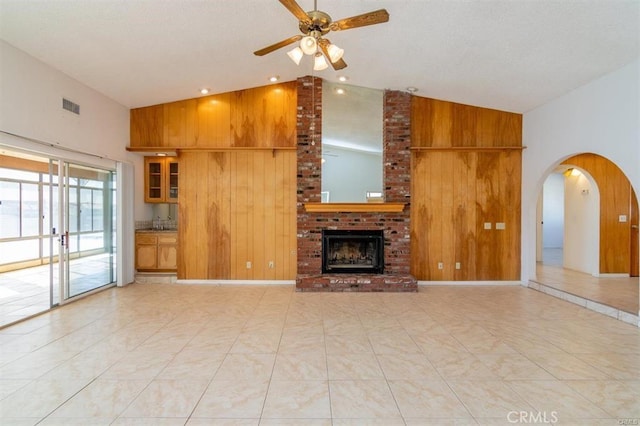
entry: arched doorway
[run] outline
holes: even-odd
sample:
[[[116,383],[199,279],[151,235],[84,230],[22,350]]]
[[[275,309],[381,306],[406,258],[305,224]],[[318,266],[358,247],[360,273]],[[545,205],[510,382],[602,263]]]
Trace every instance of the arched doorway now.
[[[537,250],[536,261],[544,265],[557,266],[589,274],[595,276],[599,276],[600,192],[594,179],[587,171],[573,165],[561,164],[546,179],[538,199],[537,221],[540,225],[537,231]]]
[[[545,176],[545,182],[561,179],[562,189],[562,234],[561,261],[544,263],[544,222],[541,218],[544,202],[538,204],[536,239],[536,270],[533,282],[567,294],[581,298],[584,304],[600,305],[617,309],[634,315],[638,314],[638,204],[636,195],[627,177],[612,161],[595,154],[585,153],[570,157],[558,162]]]

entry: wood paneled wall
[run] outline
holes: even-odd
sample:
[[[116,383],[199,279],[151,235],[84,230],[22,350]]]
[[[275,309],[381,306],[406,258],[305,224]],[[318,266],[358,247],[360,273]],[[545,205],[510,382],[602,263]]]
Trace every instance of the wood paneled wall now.
[[[296,151],[287,149],[296,147],[297,129],[297,82],[293,82],[131,110],[131,146],[139,148],[167,147],[178,149],[180,166],[180,209],[178,274],[179,279],[296,279]],[[411,271],[419,280],[518,280],[520,272],[520,227],[521,115],[413,96],[411,108]],[[496,223],[504,223],[505,230],[495,230]],[[492,230],[484,230],[484,223],[491,223]],[[460,269],[455,269],[455,262],[460,262]],[[441,261],[444,269],[436,267]]]
[[[130,144],[132,148],[160,147],[177,148],[284,147],[296,147],[296,82],[283,83],[265,86],[141,108],[131,109]]]
[[[640,275],[640,243],[639,226],[640,224],[638,198],[635,192],[631,187],[631,195],[630,234],[630,276],[637,277]]]
[[[587,153],[574,156],[564,161],[563,164],[575,166],[587,171],[594,179],[598,187],[600,195],[600,260],[599,265],[600,273],[629,273],[631,268],[631,217],[632,213],[631,204],[635,195],[629,181],[622,171],[612,162],[605,158],[596,154]],[[627,222],[619,222],[619,215],[627,215]]]
[[[520,280],[521,154],[521,115],[418,97],[412,97],[412,109],[411,262],[413,275],[420,280]],[[496,224],[504,224],[504,229],[496,229]],[[485,229],[485,224],[490,224],[492,229]],[[456,269],[456,263],[460,263],[460,269]],[[437,268],[440,262],[444,268]]]
[[[222,279],[293,280],[296,276],[296,152],[292,150],[263,151],[183,152],[179,157],[181,174],[179,206],[180,221],[179,228],[179,244],[178,279]],[[247,268],[247,262],[251,262],[251,269]],[[273,261],[273,268],[268,267]]]
[[[411,130],[413,147],[438,147],[442,148],[457,147],[477,148],[482,147],[522,147],[522,115],[490,109],[421,97],[413,96],[412,101],[412,115]]]
[[[178,279],[223,279],[292,280],[296,278],[296,156],[297,82],[294,81],[131,110],[131,148],[168,148],[177,150],[180,171]]]

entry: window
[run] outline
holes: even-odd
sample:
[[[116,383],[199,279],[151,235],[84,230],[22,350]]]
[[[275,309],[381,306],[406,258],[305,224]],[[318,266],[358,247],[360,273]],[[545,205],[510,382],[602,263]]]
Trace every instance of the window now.
[[[53,228],[58,227],[57,177],[54,177],[54,187],[50,188],[49,173],[44,171],[38,172],[0,168],[0,249],[3,254],[0,264],[5,264],[37,259],[48,255],[49,249],[44,240],[50,236]],[[105,219],[104,213],[106,200],[112,196],[111,175],[72,168],[71,173],[77,172],[81,177],[69,177],[69,246],[72,253],[90,250],[100,250],[111,243],[104,241]],[[54,193],[52,211],[50,212],[51,188]]]

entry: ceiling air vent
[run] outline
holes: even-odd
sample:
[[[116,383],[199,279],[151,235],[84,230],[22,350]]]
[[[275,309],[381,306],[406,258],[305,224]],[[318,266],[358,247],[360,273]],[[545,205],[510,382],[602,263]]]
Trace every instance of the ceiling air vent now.
[[[77,104],[67,99],[63,98],[63,109],[64,109],[78,115],[80,114],[80,105]]]

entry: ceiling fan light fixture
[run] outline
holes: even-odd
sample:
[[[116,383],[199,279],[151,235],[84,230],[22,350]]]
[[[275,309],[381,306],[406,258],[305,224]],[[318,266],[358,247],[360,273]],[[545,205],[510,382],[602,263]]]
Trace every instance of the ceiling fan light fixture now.
[[[329,53],[329,58],[332,63],[336,63],[338,61],[343,57],[344,53],[344,49],[341,48],[334,44],[330,44],[327,49],[328,55]]]
[[[325,36],[332,31],[341,31],[383,23],[389,21],[389,13],[384,9],[375,10],[370,12],[334,21],[327,13],[317,9],[317,0],[314,0],[314,9],[307,12],[298,4],[298,0],[278,0],[298,20],[298,28],[301,33],[290,37],[253,52],[257,56],[263,56],[294,43],[299,43],[299,50],[305,54],[314,57],[314,70],[326,69],[330,63],[333,69],[338,71],[348,66],[342,58],[344,50],[332,44]],[[288,53],[292,60],[299,65],[298,50],[294,49]],[[317,53],[321,54],[324,58],[318,58]]]
[[[329,66],[328,65],[324,56],[319,51],[315,56],[314,61],[314,65],[313,69],[316,71],[321,71],[327,68]]]
[[[303,37],[300,43],[300,47],[303,53],[308,55],[312,55],[316,53],[317,51],[317,40],[312,36],[306,36],[304,37]]]
[[[297,65],[299,65],[304,54],[301,48],[297,47],[287,52],[287,54],[293,62]]]

